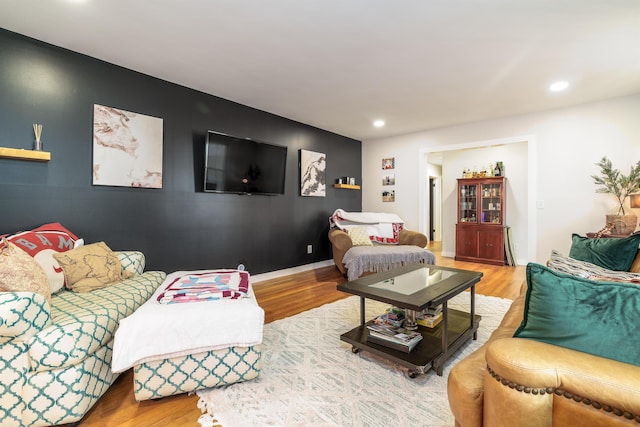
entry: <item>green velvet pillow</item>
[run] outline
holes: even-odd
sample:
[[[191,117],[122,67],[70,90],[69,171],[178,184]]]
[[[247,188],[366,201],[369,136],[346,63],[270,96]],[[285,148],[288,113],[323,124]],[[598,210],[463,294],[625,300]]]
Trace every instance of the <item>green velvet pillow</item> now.
[[[640,233],[636,233],[624,238],[589,238],[581,236],[577,234],[572,234],[572,245],[569,253],[569,257],[575,259],[591,263],[607,269],[621,271],[628,271],[637,253],[640,242]]]
[[[528,288],[526,295],[523,320],[513,337],[527,338],[640,366],[640,321],[640,286],[626,283],[600,282],[558,273],[539,264],[529,263],[526,272]]]

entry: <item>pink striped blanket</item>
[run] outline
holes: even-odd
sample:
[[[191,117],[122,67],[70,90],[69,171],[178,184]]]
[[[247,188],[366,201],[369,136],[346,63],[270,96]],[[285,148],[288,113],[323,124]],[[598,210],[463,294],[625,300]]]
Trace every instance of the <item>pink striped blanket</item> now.
[[[207,270],[209,271],[193,272],[178,276],[173,280],[169,282],[158,296],[157,301],[162,304],[168,304],[207,301],[226,299],[238,299],[246,297],[249,289],[249,273],[244,271],[232,270]]]

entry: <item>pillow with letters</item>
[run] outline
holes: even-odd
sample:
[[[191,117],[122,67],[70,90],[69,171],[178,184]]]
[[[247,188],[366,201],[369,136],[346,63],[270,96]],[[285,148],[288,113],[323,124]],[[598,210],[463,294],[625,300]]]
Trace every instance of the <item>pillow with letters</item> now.
[[[53,254],[67,251],[82,245],[83,241],[59,223],[48,223],[34,229],[20,232],[10,235],[2,236],[34,258],[44,271],[48,279],[51,292],[53,294],[64,288],[65,279],[63,271],[58,262],[54,259]]]

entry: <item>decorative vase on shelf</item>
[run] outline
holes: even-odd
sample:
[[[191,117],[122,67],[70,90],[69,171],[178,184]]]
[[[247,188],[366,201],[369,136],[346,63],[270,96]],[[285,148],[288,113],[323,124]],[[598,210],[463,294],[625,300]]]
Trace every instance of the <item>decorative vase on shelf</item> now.
[[[628,235],[632,234],[635,230],[638,224],[638,217],[633,214],[628,214],[624,215],[606,215],[606,224],[611,227],[611,234],[622,235]]]

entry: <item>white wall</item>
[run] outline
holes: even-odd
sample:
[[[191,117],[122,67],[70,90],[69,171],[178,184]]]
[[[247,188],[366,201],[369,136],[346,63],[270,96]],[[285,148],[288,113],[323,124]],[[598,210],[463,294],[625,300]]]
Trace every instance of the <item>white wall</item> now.
[[[630,166],[640,159],[640,94],[580,106],[479,122],[426,131],[397,137],[364,141],[362,145],[363,185],[362,211],[377,211],[398,213],[405,220],[407,228],[419,230],[426,214],[420,203],[428,175],[424,153],[479,146],[479,142],[505,140],[510,142],[529,140],[527,158],[529,169],[526,173],[527,187],[534,194],[528,194],[526,226],[514,217],[509,203],[507,220],[517,233],[521,248],[534,248],[530,251],[524,250],[526,261],[545,262],[552,248],[567,254],[571,244],[571,233],[584,233],[597,230],[604,225],[604,215],[615,209],[615,200],[610,196],[595,193],[595,186],[590,176],[599,172],[594,164],[604,155],[608,156],[616,167],[627,173]],[[381,158],[395,157],[396,201],[392,203],[381,203]],[[493,158],[505,162],[506,175],[510,182],[523,179],[523,173],[503,159]],[[451,188],[463,169],[448,174],[443,170],[443,198],[447,197],[445,188]],[[449,247],[452,234],[450,224],[446,228],[443,217],[443,246]],[[522,241],[523,228],[527,228],[525,240],[534,239],[536,242]],[[544,202],[544,209],[535,209],[536,201]],[[522,212],[521,201],[512,206]],[[443,209],[443,216],[452,214]]]

